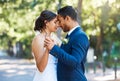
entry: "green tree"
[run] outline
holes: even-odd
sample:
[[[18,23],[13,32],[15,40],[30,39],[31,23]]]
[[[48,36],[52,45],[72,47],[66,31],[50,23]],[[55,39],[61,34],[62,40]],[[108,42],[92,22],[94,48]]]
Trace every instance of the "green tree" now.
[[[117,25],[120,21],[120,16],[119,12],[120,10],[120,6],[117,5],[120,5],[120,1],[118,0],[114,1],[108,0],[100,0],[98,1],[94,0],[88,1],[90,0],[85,0],[83,1],[82,12],[82,26],[85,31],[86,31],[90,38],[90,43],[91,41],[90,45],[95,49],[95,53],[97,57],[99,57],[98,59],[100,60],[104,51],[107,51],[108,55],[109,58],[107,59],[111,59],[111,52],[112,46],[114,42],[120,42],[119,40],[120,32],[119,32],[117,27],[116,27]]]

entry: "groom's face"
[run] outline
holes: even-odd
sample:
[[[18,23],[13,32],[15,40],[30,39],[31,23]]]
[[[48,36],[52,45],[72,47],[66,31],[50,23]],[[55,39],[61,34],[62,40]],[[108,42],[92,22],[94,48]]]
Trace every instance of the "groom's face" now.
[[[59,22],[59,26],[62,28],[64,32],[68,32],[70,30],[68,24],[67,26],[67,22],[66,18],[65,18],[60,15],[57,16]]]

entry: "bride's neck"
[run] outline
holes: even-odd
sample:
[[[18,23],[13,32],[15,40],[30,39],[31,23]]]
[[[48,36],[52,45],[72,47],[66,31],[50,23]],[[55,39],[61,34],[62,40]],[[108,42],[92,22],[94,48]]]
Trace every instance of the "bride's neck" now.
[[[49,30],[46,30],[42,31],[42,33],[48,36],[50,36],[51,32],[47,31]]]

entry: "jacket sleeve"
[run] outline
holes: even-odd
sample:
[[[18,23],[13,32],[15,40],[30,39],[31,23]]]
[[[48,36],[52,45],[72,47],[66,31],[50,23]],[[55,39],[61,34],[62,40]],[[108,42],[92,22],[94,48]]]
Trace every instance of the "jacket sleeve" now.
[[[62,49],[56,45],[51,49],[50,54],[51,54],[58,58],[59,60],[60,61],[65,64],[72,68],[76,68],[82,61],[84,57],[85,59],[86,55],[88,46],[88,41],[86,37],[84,36],[82,36],[82,41],[80,36],[78,39],[78,36],[76,42],[75,39],[72,43],[72,50],[71,48],[72,52],[73,53],[69,54]]]

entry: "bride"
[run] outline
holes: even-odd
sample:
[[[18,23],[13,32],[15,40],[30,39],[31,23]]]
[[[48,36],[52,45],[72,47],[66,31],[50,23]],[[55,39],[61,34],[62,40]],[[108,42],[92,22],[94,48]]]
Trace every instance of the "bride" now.
[[[38,33],[34,38],[32,42],[32,52],[35,59],[37,69],[36,70],[35,77],[34,75],[33,81],[57,81],[57,75],[56,71],[58,70],[56,70],[57,66],[56,68],[57,64],[57,59],[53,56],[50,54],[49,55],[49,50],[47,49],[46,48],[44,44],[44,41],[46,37],[51,37],[51,33],[56,31],[58,26],[58,25],[56,14],[50,11],[46,10],[45,10],[41,12],[40,16],[36,19],[35,24],[34,30],[37,31],[39,31],[39,35]],[[57,42],[54,40],[53,40],[53,41]]]

